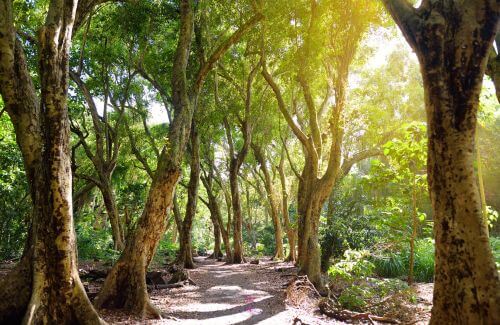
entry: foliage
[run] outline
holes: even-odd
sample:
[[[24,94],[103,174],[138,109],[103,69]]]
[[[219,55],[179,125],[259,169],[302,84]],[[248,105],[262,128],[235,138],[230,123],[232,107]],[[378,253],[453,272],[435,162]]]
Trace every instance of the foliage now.
[[[173,243],[169,237],[165,235],[160,241],[152,262],[156,265],[163,265],[170,262],[174,261],[179,247],[177,243]]]
[[[332,253],[332,257],[340,257],[347,249],[356,250],[360,250],[371,247],[374,244],[377,237],[377,232],[371,223],[371,217],[364,212],[364,206],[369,200],[363,192],[363,187],[359,177],[353,175],[343,179],[342,183],[331,195],[321,227],[321,246],[323,250],[327,249],[331,249]]]
[[[491,246],[497,268],[500,268],[500,238],[498,237],[490,237],[490,246]]]
[[[337,302],[341,308],[356,311],[363,311],[370,305],[375,305],[387,296],[398,294],[409,300],[413,300],[413,294],[406,283],[398,279],[379,279],[372,277],[375,266],[370,260],[370,253],[367,251],[348,251],[344,253],[344,258],[329,268],[328,272],[330,279],[329,288],[337,298]]]
[[[389,251],[377,253],[372,255],[371,260],[375,266],[374,271],[378,276],[392,278],[405,278],[408,273],[409,255],[409,248],[407,244],[403,250],[397,252]],[[432,239],[428,238],[424,238],[416,241],[415,250],[415,257],[414,276],[416,281],[421,282],[432,282],[434,274],[434,243]]]
[[[355,278],[371,276],[373,272],[374,266],[367,258],[369,255],[369,251],[363,251],[347,250],[344,254],[344,259],[338,262],[329,268],[328,273],[330,277],[335,278],[339,278],[347,282],[353,282]]]
[[[0,117],[0,260],[10,259],[19,257],[22,252],[24,245],[31,204],[29,197],[27,182],[24,169],[22,157],[16,142],[13,127],[6,113]],[[0,112],[3,107],[1,99],[0,100]]]
[[[94,228],[91,224],[91,215],[85,215],[76,228],[78,247],[78,257],[83,260],[99,260],[108,262],[110,264],[114,263],[119,258],[120,252],[113,249],[113,243],[110,230],[105,227],[101,228]]]

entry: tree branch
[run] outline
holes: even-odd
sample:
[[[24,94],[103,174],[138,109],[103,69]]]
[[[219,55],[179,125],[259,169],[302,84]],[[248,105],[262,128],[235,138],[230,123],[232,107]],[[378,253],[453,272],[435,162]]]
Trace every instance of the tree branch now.
[[[382,0],[382,1],[386,8],[400,28],[404,36],[410,45],[414,49],[418,46],[415,33],[416,34],[418,27],[420,19],[416,12],[416,10],[411,4],[408,0]]]
[[[225,41],[217,47],[207,60],[201,67],[197,75],[196,80],[194,86],[194,92],[198,94],[208,73],[212,68],[213,66],[232,45],[236,43],[256,24],[264,18],[264,17],[261,13],[257,13],[248,21],[244,24],[236,31]]]

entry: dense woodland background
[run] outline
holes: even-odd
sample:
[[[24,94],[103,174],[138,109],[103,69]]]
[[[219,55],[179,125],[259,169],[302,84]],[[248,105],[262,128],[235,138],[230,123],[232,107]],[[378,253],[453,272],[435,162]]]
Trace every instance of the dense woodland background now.
[[[437,210],[447,212],[437,220],[477,218],[483,232],[476,240],[486,242],[485,228],[489,231],[489,253],[469,253],[493,270],[489,307],[466,312],[467,301],[453,306],[470,325],[479,318],[485,324],[498,320],[498,266],[500,262],[500,163],[500,107],[495,86],[498,76],[498,58],[492,45],[498,20],[498,6],[493,0],[447,7],[452,1],[423,1],[422,10],[442,14],[449,27],[469,22],[466,7],[491,18],[473,52],[460,53],[481,75],[455,91],[477,96],[470,89],[481,87],[478,101],[455,97],[471,114],[470,127],[455,126],[458,133],[467,137],[474,187],[457,177],[456,191],[481,200],[472,204],[482,210],[466,216],[454,213],[469,206],[460,195],[448,191],[449,204],[443,211],[437,194],[432,202],[428,181],[428,160],[437,174],[436,140],[428,149],[428,139],[448,138],[439,127],[432,126],[433,79],[425,74],[424,56],[432,57],[432,48],[415,45],[433,37],[410,37],[417,34],[398,12],[406,1],[228,1],[224,0],[176,1],[3,1],[0,6],[0,205],[0,259],[6,263],[24,261],[32,244],[44,237],[35,231],[56,232],[63,228],[76,233],[76,256],[80,262],[99,261],[113,267],[95,303],[97,307],[124,308],[145,316],[158,316],[142,287],[146,268],[175,264],[177,280],[184,281],[196,255],[211,256],[234,264],[265,257],[296,263],[318,290],[333,290],[342,309],[363,311],[378,290],[386,295],[407,290],[413,282],[433,282],[435,273],[435,241],[441,240],[449,255],[458,254],[434,229]],[[62,188],[65,182],[34,180],[39,170],[54,170],[59,150],[66,153],[66,182],[72,197],[63,214],[36,211],[48,201],[59,202],[53,188]],[[34,253],[47,258],[49,279],[44,284],[50,288],[57,279],[59,258],[72,258]],[[445,35],[457,39],[442,51],[465,49],[472,38],[455,36],[468,28],[457,28]],[[23,141],[35,143],[54,156],[32,159],[40,165],[31,169],[29,156],[38,152]],[[475,264],[460,261],[445,274],[454,277],[459,269],[473,277]],[[0,307],[0,319],[19,319],[27,308],[22,302],[14,317]],[[60,97],[48,102],[55,77],[60,79]],[[49,323],[65,317],[47,307]],[[54,54],[58,73],[45,73]],[[30,100],[34,112],[27,123],[22,114],[29,114]],[[10,54],[13,58],[13,75],[8,75]],[[42,36],[55,25],[56,36]],[[455,225],[439,223],[446,233]],[[433,184],[445,186],[434,173]],[[31,291],[31,279],[21,288]],[[80,319],[77,312],[65,321]],[[469,71],[449,77],[463,78]],[[453,297],[461,296],[459,284]],[[463,17],[462,21],[451,23],[454,17]],[[62,99],[61,108],[50,111]],[[389,12],[403,29],[404,37]],[[67,135],[67,144],[57,143]],[[47,192],[45,200],[36,191]],[[50,220],[65,220],[60,226]],[[445,63],[451,72],[454,63]],[[453,171],[461,168],[449,163]]]

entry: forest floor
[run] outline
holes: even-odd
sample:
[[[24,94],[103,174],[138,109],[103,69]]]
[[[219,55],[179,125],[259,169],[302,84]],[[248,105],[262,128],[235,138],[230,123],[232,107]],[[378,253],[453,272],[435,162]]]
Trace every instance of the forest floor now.
[[[161,311],[165,318],[160,320],[141,320],[117,311],[101,310],[101,314],[106,321],[111,324],[211,324],[215,325],[232,324],[270,324],[274,325],[285,324],[313,324],[317,325],[328,324],[345,324],[320,314],[318,306],[318,298],[313,295],[306,296],[291,300],[287,298],[287,286],[296,274],[297,269],[290,263],[271,261],[267,258],[261,259],[258,264],[229,264],[198,256],[195,260],[197,268],[189,271],[190,277],[197,285],[188,285],[180,288],[162,289],[154,289],[150,291],[151,300]],[[430,314],[432,299],[432,284],[415,284],[420,321],[413,324],[427,324]],[[97,292],[103,281],[91,282],[91,291]],[[1,264],[0,269],[0,278],[12,265]],[[94,266],[82,263],[81,267],[85,268]]]
[[[286,286],[296,273],[296,268],[290,263],[280,263],[271,261],[267,258],[260,260],[258,265],[252,264],[228,264],[199,256],[195,260],[197,268],[189,271],[190,277],[196,284],[178,288],[154,290],[150,293],[152,301],[164,314],[167,318],[160,320],[140,321],[108,311],[102,311],[103,318],[113,324],[209,324],[217,325],[228,324],[293,324],[295,320],[301,320],[296,324],[331,324],[335,322],[320,313],[313,300],[304,300],[302,306],[292,306],[286,302]]]

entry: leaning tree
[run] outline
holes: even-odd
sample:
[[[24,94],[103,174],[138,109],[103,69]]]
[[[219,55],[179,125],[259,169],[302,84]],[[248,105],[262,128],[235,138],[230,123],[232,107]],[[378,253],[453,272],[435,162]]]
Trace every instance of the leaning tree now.
[[[171,208],[176,186],[181,174],[181,165],[187,143],[190,137],[193,116],[201,89],[208,74],[216,63],[233,44],[237,43],[246,32],[262,19],[261,14],[256,14],[248,20],[213,50],[206,60],[200,60],[199,66],[192,75],[188,73],[193,70],[188,68],[194,31],[195,9],[195,4],[193,0],[181,0],[179,4],[179,26],[177,46],[174,54],[171,83],[172,95],[173,119],[168,131],[168,142],[161,151],[143,211],[137,222],[136,228],[127,241],[124,251],[107,276],[102,289],[95,301],[96,306],[100,308],[123,308],[144,317],[160,317],[160,313],[149,300],[145,278],[146,270],[152,259],[158,243],[165,231],[167,211]]]

